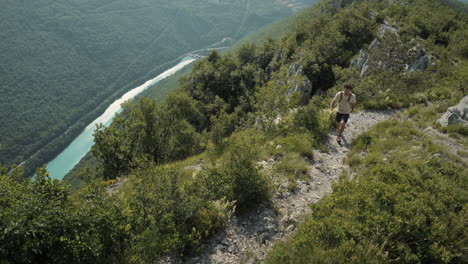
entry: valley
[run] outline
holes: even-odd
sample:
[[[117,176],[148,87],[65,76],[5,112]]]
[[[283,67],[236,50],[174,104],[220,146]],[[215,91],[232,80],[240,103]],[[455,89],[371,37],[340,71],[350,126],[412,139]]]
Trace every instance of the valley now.
[[[92,136],[76,146],[93,146],[76,167],[61,181],[45,166],[36,166],[35,178],[28,178],[22,167],[0,164],[0,263],[116,263],[120,264],[307,263],[467,263],[466,249],[468,202],[468,89],[468,16],[467,5],[455,0],[325,0],[302,11],[293,12],[300,1],[236,1],[207,0],[196,3],[190,0],[160,1],[137,0],[128,5],[127,0],[82,0],[24,2],[7,0],[9,11],[0,15],[0,33],[9,41],[0,43],[0,54],[6,63],[0,65],[1,138],[27,145],[26,130],[36,137],[51,135],[33,125],[42,124],[38,114],[47,109],[47,118],[67,121],[64,117],[77,110],[53,104],[54,96],[78,107],[94,99],[102,108],[79,125],[90,128],[91,122],[103,113]],[[82,67],[94,74],[70,91],[62,86],[30,86],[16,91],[17,83],[35,83],[35,76],[13,70],[32,68],[51,83],[64,84],[64,76],[72,78],[76,68]],[[34,24],[24,23],[22,30],[4,30],[27,16],[33,18],[39,13],[48,18],[80,24],[72,33],[86,32],[78,40],[95,44],[98,52],[74,42],[75,34],[67,34],[62,23],[55,24],[47,19]],[[27,42],[37,37],[48,44],[42,49],[65,55],[75,52],[79,63],[50,65],[51,52],[45,57]],[[97,25],[95,20],[80,20],[83,11],[90,18],[118,14],[114,30],[98,30],[85,24]],[[119,34],[120,27],[132,28],[128,42],[101,41]],[[175,5],[182,8],[175,13],[191,21],[168,20],[160,24],[166,12],[174,11]],[[73,138],[80,132],[71,122],[56,130]],[[171,22],[178,22],[184,35],[163,37],[160,32],[174,33]],[[51,36],[64,36],[69,49],[50,43]],[[275,9],[281,14],[293,14],[275,23],[267,23]],[[177,74],[154,85],[153,77],[165,72]],[[13,41],[25,64],[12,60]],[[261,22],[267,25],[248,35],[246,29]],[[187,34],[200,41],[199,46],[185,43]],[[14,137],[6,136],[7,127],[18,127]],[[157,18],[144,15],[146,10],[160,14]],[[229,31],[219,30],[225,21],[231,27]],[[0,141],[2,160],[7,145]],[[20,118],[10,124],[4,117]],[[32,106],[37,103],[43,107],[20,111]],[[38,156],[37,163],[41,165],[46,155]],[[222,15],[237,22],[232,26]],[[171,68],[191,63],[185,69]],[[88,88],[87,83],[103,85]],[[99,24],[111,29],[114,24]],[[135,94],[121,99],[129,91]],[[81,151],[70,150],[72,156]],[[139,94],[134,100],[125,100]]]
[[[0,12],[2,39],[0,46],[2,65],[0,69],[0,105],[2,109],[0,113],[0,162],[4,164],[24,164],[27,175],[52,158],[72,140],[86,125],[97,117],[114,100],[136,85],[174,65],[176,58],[187,52],[208,46],[226,37],[237,39],[256,28],[291,14],[291,10],[279,3],[271,5],[269,1],[257,1],[245,8],[249,1],[212,3],[212,1],[174,1],[92,1],[55,1],[44,0],[32,3],[7,1]]]

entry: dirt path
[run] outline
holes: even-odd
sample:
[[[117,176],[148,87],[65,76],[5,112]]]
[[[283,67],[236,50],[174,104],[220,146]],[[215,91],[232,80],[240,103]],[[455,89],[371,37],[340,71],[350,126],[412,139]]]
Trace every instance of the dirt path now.
[[[183,261],[178,261],[174,263],[255,263],[262,262],[265,258],[266,254],[275,241],[288,237],[294,230],[301,217],[310,211],[308,204],[316,202],[325,195],[331,192],[331,185],[333,181],[337,180],[343,170],[349,167],[342,162],[349,150],[349,144],[360,134],[376,124],[393,116],[396,112],[390,111],[377,112],[365,111],[352,114],[345,132],[343,141],[340,146],[335,139],[335,132],[331,131],[326,143],[329,151],[325,152],[315,151],[314,160],[310,162],[309,181],[298,181],[296,190],[292,192],[286,191],[275,194],[270,204],[261,205],[255,210],[239,217],[234,216],[225,230],[212,238],[200,256]]]
[[[211,239],[200,256],[183,261],[168,261],[172,263],[200,263],[204,264],[219,263],[255,263],[262,262],[274,242],[287,237],[293,232],[303,215],[310,212],[308,204],[316,202],[325,195],[331,192],[331,183],[338,179],[343,170],[349,167],[342,162],[349,150],[349,144],[360,134],[379,122],[390,118],[396,113],[392,111],[375,112],[367,111],[362,111],[351,115],[341,146],[335,140],[335,132],[331,131],[326,143],[329,152],[314,151],[314,160],[310,162],[309,181],[298,181],[296,190],[292,192],[286,191],[274,194],[270,204],[261,205],[255,210],[241,216],[233,217],[225,230],[221,232]],[[264,161],[264,165],[271,166],[274,160]]]
[[[336,143],[336,133],[331,130],[325,144],[328,148],[327,152],[314,151],[314,160],[309,161],[310,166],[307,181],[297,180],[297,188],[293,191],[287,191],[287,187],[277,183],[278,189],[286,189],[286,191],[275,193],[269,204],[261,204],[256,209],[241,216],[234,216],[225,229],[213,237],[199,256],[183,260],[171,258],[163,260],[159,263],[187,263],[191,264],[238,263],[262,263],[274,243],[289,237],[304,216],[310,212],[309,204],[314,203],[332,191],[331,186],[348,167],[343,161],[347,156],[351,142],[358,136],[376,124],[383,121],[397,116],[395,111],[362,111],[352,115],[345,131],[343,140],[341,144]],[[457,157],[461,162],[468,164],[467,146],[468,142],[465,137],[458,137],[452,138],[428,126],[423,132],[431,141],[446,148],[448,152]],[[264,168],[272,168],[277,161],[271,160],[259,162]]]

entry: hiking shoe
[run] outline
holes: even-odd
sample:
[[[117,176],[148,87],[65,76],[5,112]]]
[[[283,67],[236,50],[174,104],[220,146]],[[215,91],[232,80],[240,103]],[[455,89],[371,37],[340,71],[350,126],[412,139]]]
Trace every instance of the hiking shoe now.
[[[338,143],[341,143],[341,135],[338,135],[336,139]]]

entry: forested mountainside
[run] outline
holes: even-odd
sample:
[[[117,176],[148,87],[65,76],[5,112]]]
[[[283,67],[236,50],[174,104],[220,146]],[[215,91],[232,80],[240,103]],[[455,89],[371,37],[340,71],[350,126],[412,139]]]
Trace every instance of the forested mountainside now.
[[[299,13],[287,17],[271,24],[265,26],[249,34],[237,41],[231,46],[229,48],[220,50],[221,54],[225,52],[235,53],[238,48],[247,43],[255,43],[259,44],[270,38],[276,40],[280,40],[283,35],[287,32],[294,22]],[[178,88],[181,77],[190,75],[194,64],[190,64],[180,71],[166,78],[151,86],[139,95],[140,96],[148,97],[160,101],[164,99],[169,93],[174,91]],[[64,176],[63,180],[72,185],[76,189],[82,182],[77,176],[81,169],[86,167],[95,168],[97,165],[97,161],[90,150],[71,171]]]
[[[467,94],[468,66],[468,15],[444,0],[374,0],[354,1],[323,0],[316,6],[301,13],[281,40],[268,40],[259,44],[244,44],[235,53],[221,54],[215,51],[195,64],[189,76],[182,79],[179,89],[160,102],[147,98],[126,103],[111,125],[96,129],[93,153],[100,163],[97,169],[84,169],[78,174],[87,184],[74,193],[63,181],[51,180],[44,168],[38,168],[36,180],[18,180],[22,169],[0,169],[0,261],[7,263],[154,263],[160,260],[189,262],[207,246],[207,241],[226,227],[230,218],[268,207],[271,212],[298,230],[278,244],[263,259],[249,248],[226,248],[229,254],[240,254],[245,261],[264,261],[271,263],[466,263],[467,187],[467,164],[468,128],[462,123],[445,126],[436,122],[449,107],[457,104]],[[333,192],[311,206],[311,212],[300,219],[286,220],[292,215],[280,215],[275,200],[295,192],[302,181],[315,188],[314,169],[321,168],[318,158],[326,153],[331,158],[334,152],[326,142],[333,133],[334,118],[329,113],[329,102],[345,83],[353,83],[358,102],[358,110],[398,112],[393,119],[380,123],[342,148],[348,155],[344,161],[349,167],[338,175],[334,175]],[[259,230],[261,237],[250,238],[267,243],[266,230]],[[219,248],[234,242],[227,236]]]
[[[52,1],[48,0],[32,1],[7,1],[2,1],[0,32],[2,40],[0,44],[1,65],[0,70],[0,124],[0,162],[4,164],[20,163],[42,148],[41,152],[30,159],[28,168],[41,165],[50,159],[86,125],[90,122],[114,99],[126,90],[163,71],[176,62],[176,58],[187,52],[214,44],[225,38],[236,40],[254,29],[291,14],[291,9],[283,3],[275,1],[194,1],[190,0],[178,1],[115,0],[107,1]]]

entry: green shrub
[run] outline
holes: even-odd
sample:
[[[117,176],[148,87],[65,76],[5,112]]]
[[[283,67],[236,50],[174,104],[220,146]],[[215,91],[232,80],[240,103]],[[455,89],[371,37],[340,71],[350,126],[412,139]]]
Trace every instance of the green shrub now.
[[[217,200],[209,202],[207,208],[202,208],[198,213],[197,221],[195,224],[198,230],[203,231],[203,236],[207,237],[225,226],[233,213],[235,209],[234,202],[228,201],[224,198]]]
[[[411,107],[406,110],[406,114],[410,117],[414,116],[420,112],[424,106],[425,105],[419,104],[417,105],[415,105]]]
[[[353,151],[366,151],[369,147],[370,145],[374,143],[376,139],[371,135],[368,133],[364,133],[362,134],[361,134],[353,141],[351,145],[353,149]]]
[[[306,106],[298,108],[296,113],[293,119],[293,128],[299,131],[304,130],[311,134],[311,135],[315,140],[320,141],[326,137],[331,126],[329,115],[318,108],[315,100],[311,100],[309,104]]]
[[[286,85],[280,85],[276,82],[270,81],[264,86],[257,88],[257,92],[255,94],[256,102],[255,107],[258,118],[258,122],[262,130],[269,132],[273,131],[275,127],[276,120],[280,118],[286,114],[292,102],[288,98],[288,90]]]
[[[360,263],[376,262],[383,263],[396,261],[402,263],[442,263],[462,261],[467,211],[465,206],[466,200],[463,196],[466,191],[466,176],[462,177],[463,171],[448,164],[444,164],[437,160],[431,160],[414,167],[414,164],[402,163],[390,167],[377,166],[364,177],[353,181],[343,180],[334,187],[333,194],[311,208],[315,211],[287,243],[280,243],[268,257],[267,263],[341,263],[345,262]]]
[[[265,141],[262,135],[253,130],[239,131],[233,135],[227,140],[229,143],[224,153],[218,153],[212,160],[212,165],[205,168],[197,175],[198,189],[204,188],[206,194],[204,199],[216,200],[227,199],[228,202],[234,202],[238,212],[248,209],[270,198],[271,194],[270,180],[264,174],[260,172],[255,163],[257,159],[262,152],[261,142]]]
[[[132,179],[133,185],[133,193],[129,199],[129,207],[132,211],[134,216],[132,257],[136,258],[133,262],[151,263],[163,255],[170,253],[181,254],[194,253],[199,249],[203,240],[215,231],[224,226],[231,213],[232,204],[222,199],[216,201],[208,199],[207,188],[201,184],[188,180],[183,180],[177,170],[161,167],[151,167],[147,169],[136,172]]]
[[[252,145],[239,144],[231,147],[228,159],[225,165],[224,172],[228,177],[232,178],[233,186],[233,200],[236,200],[236,207],[241,211],[252,207],[259,204],[259,203],[269,199],[271,196],[270,180],[258,170],[255,164],[255,150]]]
[[[202,170],[197,177],[199,184],[199,188],[203,188],[206,189],[206,199],[215,200],[226,199],[229,201],[235,201],[234,186],[234,179],[224,171],[224,169],[220,167],[215,167]]]
[[[111,179],[128,174],[133,170],[149,162],[160,164],[182,159],[194,154],[200,151],[201,136],[196,132],[194,127],[189,123],[190,119],[196,119],[189,114],[195,111],[192,100],[182,93],[171,96],[161,104],[151,99],[142,98],[135,103],[127,102],[123,105],[123,110],[113,120],[112,124],[108,127],[104,128],[102,124],[97,127],[94,133],[95,144],[92,150],[94,155],[101,163],[104,178]]]
[[[13,181],[5,175],[0,175],[0,263],[123,263],[129,241],[128,222],[129,220],[121,203],[109,195],[104,187],[97,185],[92,185],[83,190],[76,199],[71,199],[68,186],[57,180],[52,180],[44,168],[39,168],[34,181],[28,180],[18,183]]]
[[[450,157],[443,148],[424,138],[409,121],[390,120],[382,123],[357,139],[352,147],[350,159],[356,159],[354,169],[359,175],[352,180],[344,178],[333,185],[333,192],[318,203],[311,206],[313,212],[288,241],[278,243],[267,257],[267,263],[458,263],[466,263],[466,220],[468,215],[467,204],[467,180],[468,170],[460,163]]]
[[[418,93],[411,95],[411,97],[409,99],[410,103],[413,104],[423,104],[427,103],[428,99],[426,95],[423,93]]]

